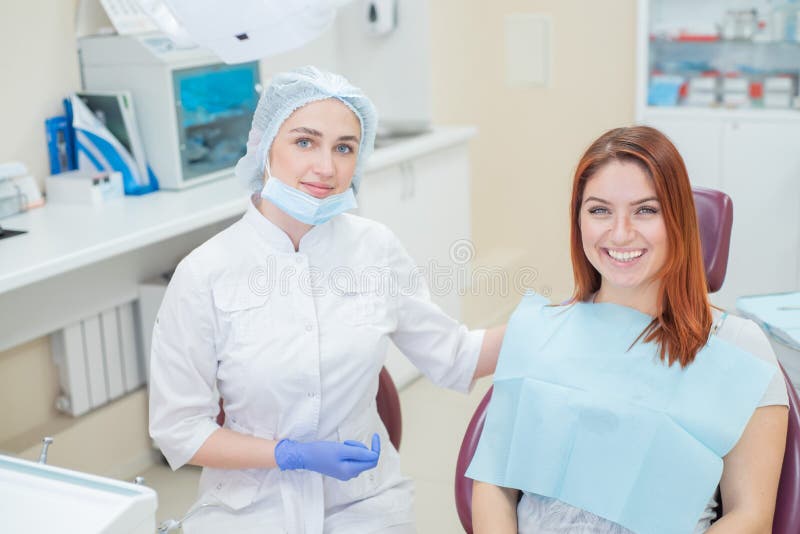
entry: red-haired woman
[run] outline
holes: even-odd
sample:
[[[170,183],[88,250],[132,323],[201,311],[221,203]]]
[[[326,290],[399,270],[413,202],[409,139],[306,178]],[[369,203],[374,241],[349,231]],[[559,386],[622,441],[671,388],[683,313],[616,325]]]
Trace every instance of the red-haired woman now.
[[[672,143],[659,131],[645,126],[612,129],[594,142],[580,160],[574,178],[571,205],[571,254],[575,285],[574,297],[565,306],[549,306],[534,294],[525,297],[509,323],[495,377],[494,391],[481,441],[467,475],[474,479],[473,524],[476,532],[599,533],[770,532],[786,437],[788,398],[768,340],[755,324],[713,308],[709,302],[693,197],[684,162]],[[723,515],[714,522],[720,497]]]

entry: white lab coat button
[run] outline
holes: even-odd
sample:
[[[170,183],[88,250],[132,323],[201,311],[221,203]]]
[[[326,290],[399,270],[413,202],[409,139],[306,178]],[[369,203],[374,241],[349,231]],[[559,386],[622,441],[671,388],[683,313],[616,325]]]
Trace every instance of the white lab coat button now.
[[[296,259],[296,263],[299,264],[303,262],[303,260],[302,256],[298,255],[297,255],[295,259]]]
[[[216,485],[216,489],[218,490],[222,489],[223,484],[221,482]]]
[[[305,329],[307,332],[311,332],[313,329],[313,325],[311,324],[307,324],[305,328]]]

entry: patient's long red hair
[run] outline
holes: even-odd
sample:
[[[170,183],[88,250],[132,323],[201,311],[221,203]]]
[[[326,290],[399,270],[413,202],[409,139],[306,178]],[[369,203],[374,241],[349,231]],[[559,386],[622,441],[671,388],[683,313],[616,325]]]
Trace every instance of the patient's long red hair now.
[[[644,125],[610,130],[597,139],[586,151],[578,164],[574,177],[570,211],[571,219],[571,254],[575,287],[572,301],[588,301],[600,287],[601,276],[584,254],[580,224],[580,210],[587,181],[602,167],[611,161],[632,162],[638,164],[653,181],[663,216],[667,234],[667,260],[658,275],[660,281],[658,314],[638,338],[657,343],[660,348],[660,357],[671,365],[678,360],[683,368],[690,364],[708,339],[712,320],[697,220],[691,187],[684,162],[678,151],[666,136],[656,129]]]

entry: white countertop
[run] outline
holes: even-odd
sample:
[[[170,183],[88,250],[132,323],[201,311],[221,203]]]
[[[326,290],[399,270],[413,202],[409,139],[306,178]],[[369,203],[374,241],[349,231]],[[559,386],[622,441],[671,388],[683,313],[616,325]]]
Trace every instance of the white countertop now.
[[[26,234],[0,240],[0,294],[102,260],[239,215],[246,209],[247,190],[232,176],[181,191],[160,191],[138,197],[128,196],[97,206],[52,204],[0,220],[5,229],[26,230]],[[366,167],[368,173],[467,141],[477,133],[472,127],[442,127],[418,136],[390,140],[382,147],[375,150]]]

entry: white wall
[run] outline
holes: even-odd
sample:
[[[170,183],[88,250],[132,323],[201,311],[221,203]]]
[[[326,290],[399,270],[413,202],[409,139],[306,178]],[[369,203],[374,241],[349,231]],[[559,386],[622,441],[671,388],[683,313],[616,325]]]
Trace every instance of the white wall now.
[[[515,257],[519,250],[523,257],[513,263],[534,267],[540,273],[534,289],[551,292],[554,299],[563,299],[571,292],[572,282],[568,243],[568,208],[572,174],[583,150],[605,130],[630,123],[634,120],[636,0],[499,0],[494,2],[434,0],[430,2],[432,45],[433,99],[434,120],[438,123],[464,123],[478,125],[480,135],[471,144],[473,172],[473,233],[479,261],[494,262],[496,258]],[[553,76],[550,88],[514,88],[506,86],[504,24],[506,15],[517,13],[543,14],[552,18],[553,38],[552,46]],[[492,299],[479,298],[472,301],[467,317],[477,317]],[[506,300],[518,300],[520,295],[510,295]]]
[[[49,169],[45,138],[44,119],[48,117],[63,114],[62,99],[68,92],[78,90],[80,83],[74,33],[74,17],[77,0],[0,0],[0,114],[3,126],[0,130],[0,162],[15,160],[23,161],[41,184]]]

